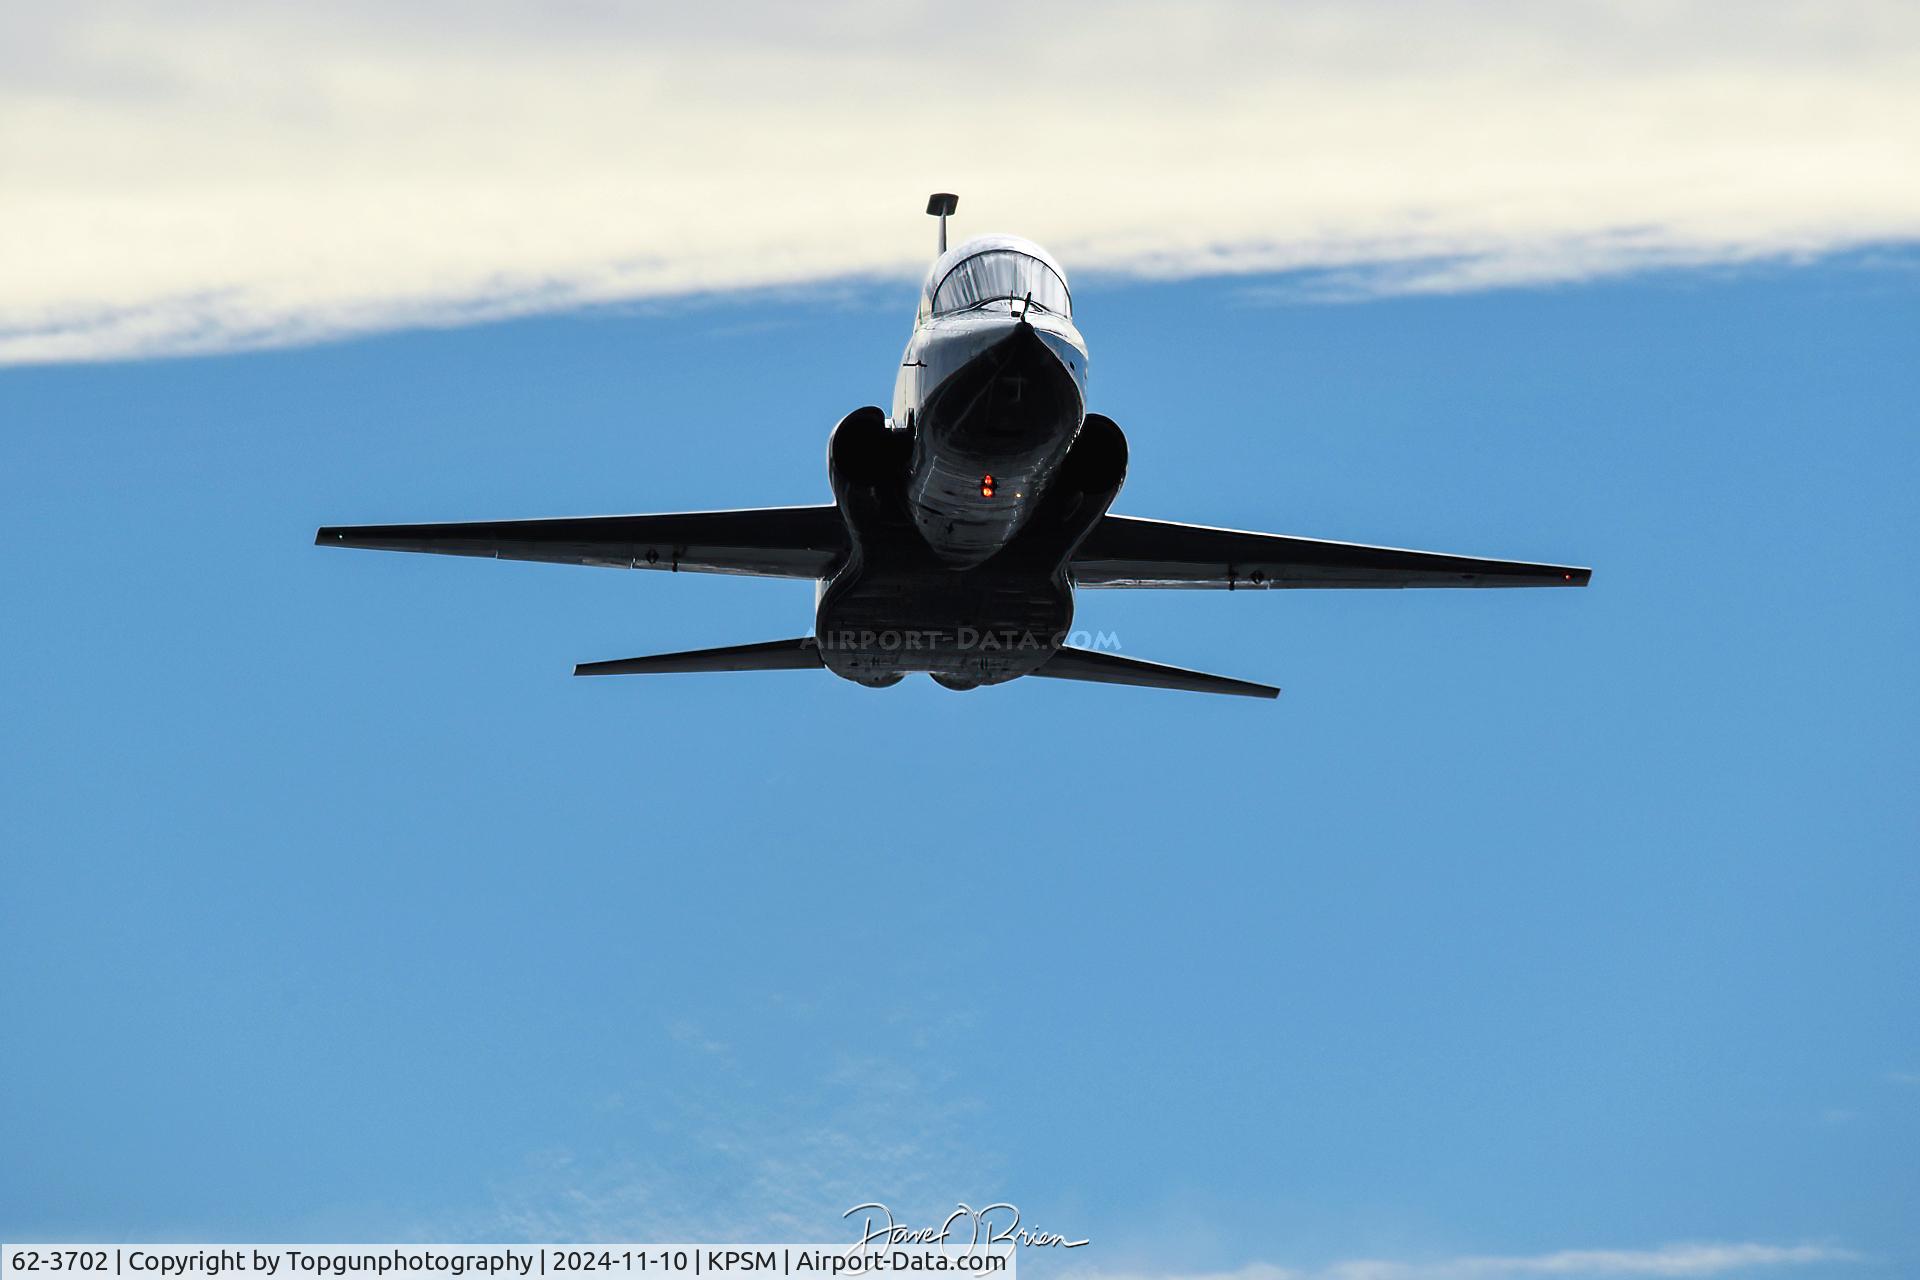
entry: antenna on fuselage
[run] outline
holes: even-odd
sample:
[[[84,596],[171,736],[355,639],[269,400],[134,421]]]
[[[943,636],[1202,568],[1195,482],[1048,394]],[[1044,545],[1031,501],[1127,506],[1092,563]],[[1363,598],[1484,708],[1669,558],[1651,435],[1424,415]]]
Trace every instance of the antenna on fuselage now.
[[[940,220],[939,228],[938,251],[943,254],[948,248],[947,230],[947,217],[956,210],[958,197],[951,193],[935,193],[929,197],[926,213],[930,215],[938,216]]]

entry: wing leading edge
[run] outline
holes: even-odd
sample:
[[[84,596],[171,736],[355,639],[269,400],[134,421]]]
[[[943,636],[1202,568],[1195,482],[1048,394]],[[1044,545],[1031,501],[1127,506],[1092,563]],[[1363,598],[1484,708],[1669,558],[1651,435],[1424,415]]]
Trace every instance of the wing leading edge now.
[[[600,566],[796,578],[826,577],[847,551],[847,531],[835,505],[506,521],[326,527],[316,533],[317,545]],[[1107,514],[1074,554],[1071,569],[1076,586],[1227,589],[1586,586],[1591,572],[1583,567],[1488,559],[1218,528]]]
[[[1273,699],[1279,696],[1280,688],[1192,670],[1150,662],[1113,653],[1067,647],[1063,647],[1030,675],[1039,677]]]
[[[1197,588],[1201,589],[1519,587],[1587,586],[1591,570],[1582,567],[1498,560],[1242,531],[1108,514],[1092,530],[1073,556],[1071,571],[1076,586],[1094,588]]]
[[[846,529],[837,507],[824,505],[659,514],[431,524],[325,527],[317,532],[316,545],[469,556],[607,567],[722,573],[781,578],[818,578],[828,574],[847,549]]]

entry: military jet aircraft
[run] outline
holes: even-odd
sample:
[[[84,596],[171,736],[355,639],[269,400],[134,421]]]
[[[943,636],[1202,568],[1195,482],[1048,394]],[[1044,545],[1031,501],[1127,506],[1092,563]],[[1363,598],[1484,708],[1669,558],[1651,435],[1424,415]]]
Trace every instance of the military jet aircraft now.
[[[925,278],[916,318],[898,373],[892,411],[863,406],[842,418],[829,437],[827,467],[834,503],[772,508],[508,521],[320,528],[317,544],[640,569],[811,579],[817,582],[813,634],[775,641],[581,664],[575,675],[820,669],[874,688],[923,672],[948,689],[967,690],[1028,676],[1272,698],[1278,688],[1067,645],[1076,588],[1220,589],[1586,586],[1587,568],[1468,557],[1235,530],[1110,514],[1127,468],[1127,440],[1112,418],[1086,411],[1087,345],[1075,325],[1066,273],[1042,247],[1014,236],[987,234],[948,249],[947,224],[958,198],[939,192],[926,210],[939,218],[939,252]]]

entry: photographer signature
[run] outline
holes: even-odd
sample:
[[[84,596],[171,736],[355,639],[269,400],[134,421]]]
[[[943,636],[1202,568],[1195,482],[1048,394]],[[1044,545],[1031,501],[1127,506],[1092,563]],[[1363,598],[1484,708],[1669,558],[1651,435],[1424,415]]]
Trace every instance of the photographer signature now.
[[[857,1205],[842,1213],[843,1219],[864,1211],[863,1234],[857,1246],[917,1244],[934,1245],[990,1245],[1010,1244],[1036,1247],[1077,1248],[1089,1244],[1088,1239],[1069,1239],[1060,1234],[1023,1226],[1019,1209],[1008,1203],[997,1203],[976,1209],[962,1203],[937,1226],[909,1227],[898,1224],[888,1206],[871,1202]]]

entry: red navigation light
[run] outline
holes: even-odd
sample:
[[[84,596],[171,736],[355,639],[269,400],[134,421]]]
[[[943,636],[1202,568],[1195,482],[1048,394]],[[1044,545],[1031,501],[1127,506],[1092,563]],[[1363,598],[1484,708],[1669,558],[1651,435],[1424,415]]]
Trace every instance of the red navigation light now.
[[[982,477],[980,485],[980,490],[982,498],[990,498],[994,496],[995,488],[995,479],[993,475],[987,474]]]

